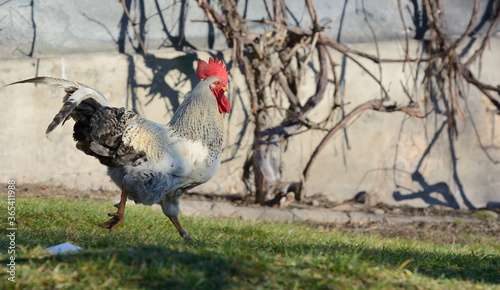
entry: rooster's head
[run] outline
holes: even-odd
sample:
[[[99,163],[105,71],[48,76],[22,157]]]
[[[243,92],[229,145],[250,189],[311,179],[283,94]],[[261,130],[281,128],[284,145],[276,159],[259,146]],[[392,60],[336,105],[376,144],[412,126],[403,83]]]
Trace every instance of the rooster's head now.
[[[196,71],[197,76],[201,79],[206,79],[212,77],[218,78],[219,79],[210,84],[210,88],[214,96],[217,100],[219,108],[219,113],[229,113],[231,105],[225,94],[227,90],[228,73],[224,64],[224,63],[221,59],[220,63],[217,57],[214,61],[211,57],[208,63],[202,60],[199,61]]]

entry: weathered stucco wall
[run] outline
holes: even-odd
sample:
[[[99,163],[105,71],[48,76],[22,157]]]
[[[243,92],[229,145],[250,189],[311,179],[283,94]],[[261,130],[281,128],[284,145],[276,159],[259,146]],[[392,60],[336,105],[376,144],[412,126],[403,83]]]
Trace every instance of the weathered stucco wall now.
[[[128,40],[136,38],[119,1],[88,0],[84,1],[40,0],[15,0],[3,4],[0,8],[0,38],[1,44],[0,59],[22,58],[28,55],[36,57],[77,53],[116,51],[134,53],[137,45],[132,46]],[[226,49],[227,44],[223,35],[209,25],[202,10],[198,8],[197,1],[187,1],[184,9],[183,2],[172,0],[157,1],[147,0],[141,1],[125,0],[136,22],[145,22],[144,31],[147,32],[144,41],[147,50],[154,50],[175,45],[179,42],[184,27],[185,49]],[[346,43],[373,42],[373,36],[365,22],[361,1],[329,0],[315,0],[320,25],[327,24],[331,28],[323,32],[328,36]],[[375,30],[379,41],[400,40],[405,38],[403,25],[398,10],[397,1],[377,0],[365,1],[366,16]],[[444,7],[446,23],[445,29],[453,36],[461,35],[467,26],[474,2],[466,0],[444,1]],[[406,25],[411,28],[410,34],[417,39],[423,38],[428,28],[421,16],[422,8],[421,0],[401,0]],[[288,15],[298,26],[306,28],[311,26],[304,0],[286,0]],[[268,16],[262,0],[238,1],[238,9],[248,19],[259,20]],[[492,1],[481,0],[478,12],[479,17],[474,28],[475,33],[482,34],[487,30],[487,20],[492,10]],[[260,24],[250,24],[252,31],[263,32]],[[181,12],[186,12],[186,26],[181,25]],[[213,5],[220,10],[219,1],[212,1]],[[268,8],[272,6],[272,1],[266,0]]]
[[[124,35],[132,33],[122,22],[121,6],[111,1],[72,2],[72,10],[66,9],[69,1],[36,1],[32,18],[29,6],[20,5],[22,1],[13,1],[0,7],[0,16],[9,15],[0,24],[0,76],[0,123],[3,131],[0,137],[0,180],[15,179],[19,182],[42,182],[86,189],[116,189],[106,175],[106,171],[98,162],[75,149],[71,134],[72,122],[46,136],[45,129],[60,108],[63,94],[59,89],[29,85],[4,86],[9,83],[36,76],[62,77],[84,83],[102,92],[114,106],[125,106],[156,122],[167,123],[185,95],[197,81],[194,72],[197,58],[208,59],[209,53],[187,47],[180,51],[171,48],[151,49],[160,47],[161,41],[175,42],[175,38],[166,37],[161,20],[154,18],[148,21],[146,42],[150,50],[146,57],[134,53]],[[454,207],[482,207],[500,202],[500,166],[490,162],[481,147],[479,140],[494,159],[500,160],[500,116],[494,114],[488,102],[476,89],[466,88],[467,98],[458,101],[465,114],[465,121],[458,120],[458,139],[451,144],[445,115],[434,115],[427,119],[410,118],[405,114],[367,111],[351,122],[345,131],[335,135],[318,157],[311,172],[306,191],[307,195],[322,193],[334,200],[348,199],[363,191],[367,191],[372,202],[405,203],[420,206],[439,203]],[[248,116],[248,100],[242,76],[238,70],[231,69],[229,98],[232,104],[231,114],[227,117],[228,129],[222,167],[215,177],[196,190],[223,194],[244,192],[245,188],[241,180],[242,168],[252,141],[252,126],[248,126],[242,138],[238,135]],[[325,1],[320,11],[322,19],[333,19],[331,37],[338,37],[338,21],[342,14],[345,20],[341,38],[350,41],[368,41],[370,34],[355,3],[344,6],[345,1],[337,1],[338,7],[330,7],[332,1]],[[347,60],[342,69],[342,97],[346,99],[345,112],[349,111],[362,102],[381,95],[378,87],[364,72]],[[282,154],[284,179],[298,180],[310,154],[323,136],[323,132],[314,131],[295,136]],[[385,7],[370,15],[386,41],[378,43],[383,57],[402,57],[397,11],[383,0]],[[500,84],[499,38],[493,38],[483,58],[481,69],[474,67],[475,72],[485,83]],[[383,82],[390,90],[393,102],[406,103],[407,99],[399,83],[409,80],[409,70],[403,72],[401,64],[383,64]],[[206,49],[210,40],[206,23],[190,23],[185,37],[199,48]],[[334,101],[327,97],[311,119],[318,119],[332,107]],[[203,19],[203,15],[191,1],[189,19]],[[372,43],[352,44],[364,51],[375,54],[375,47]],[[217,49],[226,46],[216,32],[212,41]],[[301,97],[304,102],[313,86],[304,85]],[[229,61],[230,50],[212,53]],[[175,20],[167,18],[167,29],[175,32]],[[373,71],[379,72],[374,63],[362,62]],[[146,2],[146,11],[154,12],[154,3]],[[346,61],[338,54],[333,54],[337,64]],[[456,6],[468,9],[466,1],[459,1]],[[309,70],[310,83],[314,84],[314,74]],[[416,41],[411,43],[413,52],[419,45]],[[483,12],[487,5],[481,0]],[[332,122],[339,121],[339,113]],[[471,121],[477,129],[478,139]],[[377,4],[366,0],[367,5]],[[255,8],[247,13],[257,13]]]

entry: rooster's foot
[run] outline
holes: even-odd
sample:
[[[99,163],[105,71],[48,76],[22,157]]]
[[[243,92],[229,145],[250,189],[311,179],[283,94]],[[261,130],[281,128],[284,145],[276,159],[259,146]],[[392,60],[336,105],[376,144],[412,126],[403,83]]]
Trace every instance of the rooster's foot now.
[[[123,182],[123,186],[121,198],[120,202],[114,205],[118,210],[114,213],[108,213],[108,216],[112,217],[111,219],[104,223],[98,225],[101,227],[107,229],[109,229],[110,232],[115,228],[124,220],[124,216],[125,206],[127,198],[127,194],[126,189],[125,182]]]
[[[168,216],[171,221],[174,225],[183,239],[187,242],[192,242],[191,238],[190,237],[184,229],[180,223],[177,216]]]
[[[118,212],[114,213],[108,213],[109,216],[112,216],[112,218],[106,222],[104,223],[99,224],[100,227],[107,229],[109,229],[109,231],[111,231],[119,225],[123,220],[123,214],[121,215],[120,216]]]

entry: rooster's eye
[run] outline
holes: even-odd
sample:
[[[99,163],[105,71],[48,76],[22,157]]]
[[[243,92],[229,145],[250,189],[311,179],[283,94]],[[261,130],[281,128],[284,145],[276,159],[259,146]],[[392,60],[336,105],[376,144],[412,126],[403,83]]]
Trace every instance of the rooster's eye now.
[[[215,82],[210,85],[210,88],[214,89],[215,87],[220,86],[221,86],[221,83],[218,81]]]

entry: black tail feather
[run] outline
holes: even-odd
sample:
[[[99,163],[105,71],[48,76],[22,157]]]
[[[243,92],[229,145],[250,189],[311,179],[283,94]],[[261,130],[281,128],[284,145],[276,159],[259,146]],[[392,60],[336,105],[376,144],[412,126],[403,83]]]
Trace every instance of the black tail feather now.
[[[126,109],[124,108],[115,108],[103,106],[93,99],[87,99],[80,104],[70,115],[76,122],[74,126],[73,138],[77,142],[76,147],[88,155],[96,157],[103,165],[115,167],[120,166],[137,159],[143,157],[144,154],[136,152],[132,149],[123,145],[122,138],[125,120],[123,119]]]
[[[77,106],[77,104],[78,103],[69,101],[64,103],[61,109],[49,125],[46,131],[46,135],[52,131],[62,122],[63,125]]]

